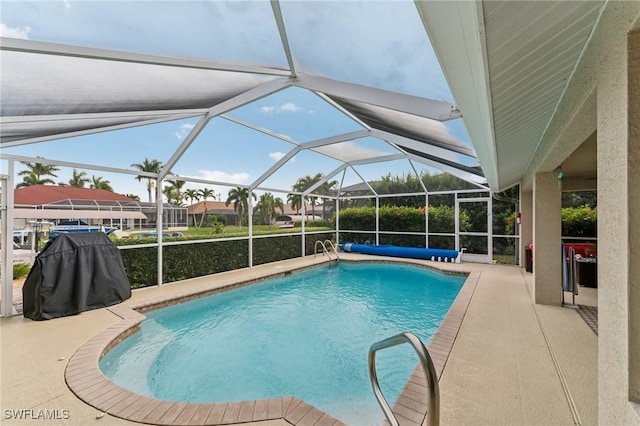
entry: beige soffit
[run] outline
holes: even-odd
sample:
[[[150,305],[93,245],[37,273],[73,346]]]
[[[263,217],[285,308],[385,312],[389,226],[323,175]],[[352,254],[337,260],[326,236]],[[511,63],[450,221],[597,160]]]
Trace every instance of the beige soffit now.
[[[521,180],[570,79],[602,9],[603,1],[584,0],[557,1],[485,1],[415,2],[458,107],[461,112],[488,181],[493,190],[503,189]]]

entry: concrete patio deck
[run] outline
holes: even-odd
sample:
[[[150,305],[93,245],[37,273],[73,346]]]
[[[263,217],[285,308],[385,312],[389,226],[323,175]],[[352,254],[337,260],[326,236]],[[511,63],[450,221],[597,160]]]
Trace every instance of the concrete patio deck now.
[[[597,424],[597,337],[574,309],[536,305],[531,302],[531,275],[516,267],[510,266],[471,264],[449,264],[424,261],[411,261],[442,269],[479,273],[479,279],[440,379],[441,425],[509,424],[548,425]],[[105,308],[51,321],[36,322],[20,317],[1,319],[0,324],[1,371],[2,375],[0,402],[2,413],[0,421],[3,425],[77,425],[100,424],[107,425],[136,424],[108,415],[101,415],[97,410],[78,399],[68,388],[64,376],[66,364],[80,346],[104,329],[117,323],[122,319]],[[207,282],[258,280],[262,276],[319,263],[327,259],[308,257],[158,287],[136,290],[127,304],[134,306],[151,302],[158,302],[199,290]],[[29,410],[35,415],[40,410],[48,410],[60,418],[51,420],[16,420],[14,410]],[[578,303],[592,304],[595,298],[588,289],[579,296]],[[283,419],[249,423],[264,426],[290,425]],[[352,260],[374,258],[344,253],[340,258]]]

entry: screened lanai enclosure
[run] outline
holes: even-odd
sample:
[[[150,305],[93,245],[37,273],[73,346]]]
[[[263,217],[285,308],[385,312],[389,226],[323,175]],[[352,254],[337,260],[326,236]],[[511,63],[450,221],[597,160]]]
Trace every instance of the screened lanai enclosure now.
[[[13,189],[30,177],[25,164],[44,164],[62,181],[79,170],[108,181],[117,193],[138,195],[156,204],[156,239],[119,244],[133,286],[146,286],[294,257],[314,255],[316,241],[353,242],[465,250],[463,261],[493,262],[495,253],[515,260],[517,249],[517,196],[494,197],[465,127],[464,112],[456,107],[426,32],[422,5],[411,2],[273,2],[19,2],[2,4],[4,33],[1,42],[1,116],[3,316],[10,312],[12,234],[15,223]],[[178,182],[182,191],[210,189],[211,200],[234,202],[232,194],[246,191],[248,235],[190,239],[166,236],[167,187]],[[256,207],[265,193],[290,204],[302,216],[319,214],[325,221],[320,228],[306,220],[286,234],[254,231]],[[157,170],[136,167],[157,159]],[[25,16],[37,16],[37,26],[28,26]],[[68,26],[72,19],[82,19],[82,26]],[[397,218],[410,214],[410,224]]]

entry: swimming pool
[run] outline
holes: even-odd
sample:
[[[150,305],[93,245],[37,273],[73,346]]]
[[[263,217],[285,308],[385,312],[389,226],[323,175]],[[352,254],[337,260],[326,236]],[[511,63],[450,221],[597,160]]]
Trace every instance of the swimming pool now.
[[[140,330],[116,346],[101,359],[100,367],[105,374],[122,387],[141,394],[161,399],[194,402],[236,401],[294,395],[351,425],[379,423],[383,416],[372,393],[367,373],[367,350],[372,343],[403,331],[412,331],[428,344],[465,280],[464,276],[444,275],[420,267],[386,264],[342,264],[316,268],[147,313]],[[390,401],[395,400],[418,360],[410,349],[400,347],[381,352],[377,360],[381,386]]]

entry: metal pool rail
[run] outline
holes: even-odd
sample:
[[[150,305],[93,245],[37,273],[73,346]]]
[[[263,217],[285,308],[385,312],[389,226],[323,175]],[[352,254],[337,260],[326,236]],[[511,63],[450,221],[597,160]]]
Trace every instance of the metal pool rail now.
[[[368,364],[370,378],[374,393],[385,415],[391,426],[399,426],[398,421],[380,389],[375,364],[375,353],[379,350],[399,345],[404,343],[408,343],[412,345],[417,354],[426,377],[428,393],[427,426],[439,426],[439,388],[437,380],[437,375],[431,358],[426,348],[419,338],[411,333],[401,333],[373,344],[369,349]]]

